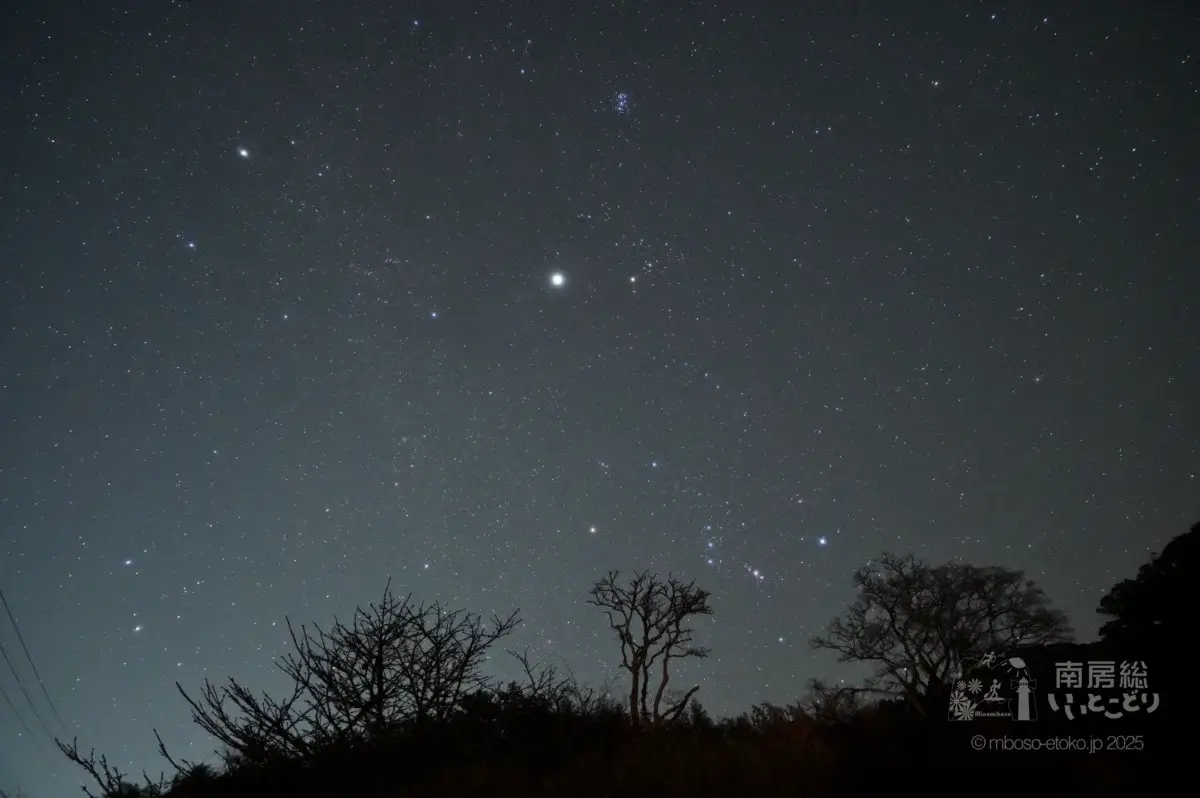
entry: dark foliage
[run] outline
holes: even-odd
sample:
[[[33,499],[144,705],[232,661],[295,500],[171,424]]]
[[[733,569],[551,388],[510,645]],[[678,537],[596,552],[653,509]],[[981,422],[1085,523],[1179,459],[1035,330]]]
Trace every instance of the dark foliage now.
[[[1094,757],[1026,756],[1004,762],[970,754],[966,739],[948,734],[944,723],[933,723],[913,713],[905,701],[870,705],[834,720],[813,718],[803,703],[785,707],[761,705],[736,718],[712,723],[698,707],[672,726],[634,728],[620,706],[600,707],[586,714],[529,698],[519,685],[505,696],[481,694],[456,718],[398,731],[381,740],[332,746],[312,756],[260,765],[236,762],[214,778],[176,779],[161,792],[155,787],[110,795],[257,798],[276,795],[432,798],[436,796],[577,796],[581,798],[692,796],[851,796],[876,794],[881,784],[916,783],[933,792],[951,789],[946,779],[973,784],[972,793],[1000,794],[990,788],[997,773],[1032,780],[1044,794],[1117,795],[1136,786],[1139,775],[1135,761]]]
[[[1085,645],[1058,641],[1066,627],[1031,583],[1003,569],[933,570],[909,558],[891,558],[893,577],[856,576],[879,606],[861,614],[863,634],[883,623],[880,633],[862,638],[883,653],[889,628],[896,647],[910,659],[861,658],[889,668],[896,697],[883,699],[873,690],[812,682],[805,698],[788,706],[760,705],[735,718],[716,720],[693,698],[671,704],[670,723],[643,697],[648,689],[640,678],[630,700],[580,686],[574,678],[517,654],[524,680],[501,684],[485,680],[474,666],[509,626],[500,618],[487,627],[473,616],[420,607],[389,598],[326,635],[297,636],[298,653],[289,672],[309,685],[318,665],[345,678],[309,692],[344,709],[324,714],[325,733],[298,736],[306,745],[226,746],[223,768],[175,760],[159,745],[176,774],[134,784],[104,759],[60,742],[64,753],[88,772],[105,798],[262,798],[266,796],[384,798],[449,796],[610,798],[860,796],[898,788],[950,794],[1128,795],[1164,782],[1173,762],[1169,727],[1147,723],[1125,727],[1123,733],[1146,735],[1146,752],[1071,753],[1059,751],[979,752],[970,745],[972,735],[1015,736],[1012,722],[950,723],[928,709],[929,679],[909,692],[902,667],[913,660],[936,677],[941,663],[999,640],[1014,643],[1034,670],[1065,660],[1130,658],[1132,654],[1113,638]],[[672,606],[670,584],[646,576],[641,584],[661,585],[662,592],[632,602],[653,617],[670,617],[661,640],[673,639],[679,653],[691,650],[684,620],[707,609],[707,594],[688,584],[675,613],[653,615],[655,596]],[[416,672],[411,661],[424,661],[420,672],[459,674],[456,689],[438,689],[429,711],[415,710],[411,676],[386,677]],[[1094,717],[1075,726],[1041,725],[1030,736],[1112,734]],[[259,728],[266,742],[283,736],[267,720],[298,716],[267,712]],[[395,669],[382,668],[389,640],[404,640]],[[621,639],[627,662],[634,663],[637,640],[631,628]],[[255,708],[219,722],[244,731]],[[601,600],[620,636],[625,616]],[[1157,618],[1150,598],[1126,604]],[[421,639],[444,641],[435,646],[415,645]],[[363,640],[374,641],[356,661]],[[970,589],[956,599],[953,585]],[[626,673],[649,674],[640,664]],[[631,723],[630,708],[645,721]],[[600,586],[616,587],[615,574]],[[1117,608],[1108,598],[1102,613]]]
[[[911,556],[900,557],[886,552],[881,559],[858,570],[853,577],[859,595],[843,616],[832,621],[825,634],[812,638],[813,648],[835,651],[843,662],[866,663],[875,670],[864,690],[873,696],[907,699],[918,712],[945,712],[949,684],[966,658],[1010,650],[1018,645],[1043,644],[1071,639],[1066,615],[1051,608],[1042,590],[1020,572],[998,567],[980,567],[964,564],[929,565]]]
[[[1200,602],[1197,598],[1195,579],[1200,572],[1200,523],[1196,523],[1189,531],[1174,538],[1161,553],[1140,568],[1136,577],[1120,581],[1101,600],[1098,613],[1107,620],[1100,629],[1101,640],[1147,645],[1178,644],[1186,640],[1195,629]]]
[[[1120,581],[1101,600],[1097,614],[1107,619],[1100,629],[1101,642],[1110,650],[1122,652],[1126,659],[1144,660],[1151,671],[1156,674],[1155,689],[1163,695],[1162,722],[1182,728],[1191,721],[1189,709],[1195,688],[1195,675],[1189,643],[1196,629],[1200,602],[1197,598],[1196,586],[1200,580],[1200,523],[1196,523],[1186,532],[1172,539],[1161,552],[1140,568],[1136,576]],[[1182,732],[1172,740],[1181,749],[1186,735]]]

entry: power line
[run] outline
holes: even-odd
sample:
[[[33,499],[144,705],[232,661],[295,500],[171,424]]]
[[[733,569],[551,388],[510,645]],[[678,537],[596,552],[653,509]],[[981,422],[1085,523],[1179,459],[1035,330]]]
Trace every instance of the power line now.
[[[16,633],[18,639],[33,672],[38,681],[40,688],[62,730],[66,735],[67,729],[50,697],[43,681],[39,674],[21,633],[18,625],[5,598],[2,590],[0,590],[0,603],[2,603]]]
[[[6,691],[4,690],[3,685],[0,685],[0,694],[27,735],[32,736],[32,734],[16,709]]]
[[[0,642],[0,653],[7,664],[17,683],[39,723],[49,738],[53,740],[53,736],[49,731],[45,723],[32,700],[19,675],[11,661],[2,642]]]

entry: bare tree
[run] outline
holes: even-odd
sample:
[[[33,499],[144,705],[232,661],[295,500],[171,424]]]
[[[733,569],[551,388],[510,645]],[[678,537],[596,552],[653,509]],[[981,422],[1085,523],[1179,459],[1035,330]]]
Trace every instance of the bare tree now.
[[[519,622],[517,613],[485,623],[480,616],[435,606],[415,605],[393,595],[388,585],[381,602],[357,610],[350,626],[336,620],[328,633],[314,626],[314,632],[288,624],[295,650],[278,663],[294,684],[291,696],[281,700],[256,695],[233,680],[220,688],[206,681],[203,693],[196,700],[176,685],[191,708],[193,720],[228,748],[234,760],[249,764],[306,755],[328,745],[373,738],[406,723],[444,719],[457,710],[464,695],[487,684],[481,668],[493,643],[509,634]]]
[[[800,708],[815,722],[822,725],[834,725],[848,721],[867,706],[864,700],[865,691],[860,688],[841,684],[831,685],[817,679],[809,681],[808,695],[799,704]]]
[[[1069,640],[1072,634],[1065,615],[1051,608],[1044,592],[1021,572],[997,567],[979,567],[962,564],[930,566],[913,557],[884,554],[881,560],[859,569],[853,577],[859,595],[844,616],[831,622],[825,633],[810,640],[812,648],[836,651],[843,662],[869,663],[876,669],[866,688],[877,695],[906,698],[920,712],[947,697],[946,687],[961,670],[965,658],[1007,651],[1018,645],[1036,645]]]
[[[128,781],[127,775],[114,766],[111,766],[102,754],[98,759],[93,748],[86,757],[79,751],[77,738],[68,744],[56,739],[55,744],[66,757],[80,766],[88,773],[100,788],[98,796],[92,792],[86,784],[82,786],[83,792],[91,798],[117,798],[124,796],[131,798],[155,798],[168,792],[171,784],[162,774],[158,780],[153,780],[143,771],[144,785],[140,786]]]
[[[614,679],[607,679],[598,687],[583,686],[567,664],[561,669],[552,664],[533,663],[527,649],[521,652],[509,651],[521,666],[523,678],[521,682],[512,682],[508,691],[521,696],[523,700],[541,704],[558,712],[571,712],[581,715],[588,715],[614,706],[611,697],[611,690]]]
[[[695,582],[684,583],[671,575],[664,581],[649,572],[635,572],[627,584],[618,584],[619,571],[612,571],[591,587],[589,603],[604,610],[621,644],[621,669],[630,673],[630,687],[628,705],[631,721],[635,726],[658,725],[676,721],[700,686],[693,686],[678,701],[663,703],[668,688],[672,659],[707,657],[710,649],[692,646],[693,630],[689,624],[693,616],[711,615],[710,593],[696,587]],[[658,666],[658,683],[651,701],[650,694],[653,671]]]

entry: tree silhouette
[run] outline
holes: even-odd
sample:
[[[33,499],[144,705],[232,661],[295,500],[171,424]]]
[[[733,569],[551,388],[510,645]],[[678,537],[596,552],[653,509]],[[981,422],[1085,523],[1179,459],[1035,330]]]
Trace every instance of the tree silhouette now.
[[[713,614],[708,601],[711,594],[697,587],[694,581],[685,583],[670,574],[665,581],[647,572],[635,572],[626,585],[618,584],[619,571],[612,571],[591,587],[589,603],[604,610],[621,644],[621,669],[629,673],[630,683],[628,707],[633,726],[659,725],[676,721],[700,686],[693,686],[680,698],[664,707],[672,660],[687,658],[705,658],[709,649],[691,645],[693,630],[688,624],[693,617]],[[650,691],[656,665],[658,669],[658,683],[651,700]]]
[[[78,748],[78,740],[74,739],[69,745],[55,738],[56,745],[66,757],[84,769],[100,787],[99,798],[156,798],[168,792],[172,783],[162,775],[156,780],[151,779],[148,773],[143,772],[144,784],[140,786],[129,781],[126,774],[108,762],[104,755],[97,757],[93,748],[86,757]],[[85,784],[82,791],[91,798],[97,798]],[[160,748],[163,743],[159,737]]]
[[[1097,614],[1109,619],[1100,628],[1101,639],[1126,644],[1159,646],[1169,641],[1177,642],[1188,639],[1194,626],[1197,612],[1195,581],[1200,575],[1200,523],[1196,523],[1188,532],[1175,537],[1156,557],[1139,569],[1136,577],[1123,580],[1114,586],[1101,600]]]
[[[859,569],[852,578],[859,594],[844,616],[834,620],[823,634],[811,639],[812,648],[837,651],[841,662],[871,663],[876,669],[865,689],[878,695],[905,698],[922,714],[932,705],[944,710],[947,686],[967,658],[1010,649],[1018,645],[1031,645],[1070,640],[1070,630],[1065,614],[1051,608],[1042,590],[1020,572],[999,567],[978,567],[964,564],[928,565],[910,555],[901,557],[886,552],[881,560]]]
[[[81,754],[75,742],[59,748],[89,773],[104,798],[257,798],[262,795],[383,797],[401,794],[418,798],[481,793],[601,796],[726,796],[864,795],[878,793],[881,771],[897,783],[927,779],[932,768],[952,768],[969,784],[994,781],[995,759],[963,757],[963,742],[930,730],[946,728],[915,717],[904,701],[867,702],[864,690],[812,683],[808,699],[784,706],[761,703],[734,717],[714,719],[696,702],[694,686],[678,702],[670,687],[671,660],[707,653],[692,643],[691,616],[711,614],[707,593],[690,584],[641,573],[621,582],[616,571],[591,587],[591,603],[603,609],[622,643],[623,674],[629,673],[628,713],[600,691],[581,688],[568,668],[533,663],[527,653],[512,652],[523,675],[502,685],[480,675],[489,647],[516,623],[515,615],[486,624],[477,617],[409,604],[390,595],[327,632],[294,630],[295,654],[283,668],[298,684],[296,700],[273,702],[239,692],[258,707],[248,712],[198,701],[190,705],[242,748],[227,745],[222,769],[170,757],[159,738],[159,753],[176,769],[176,776],[135,782],[95,753]],[[935,664],[1009,641],[1030,642],[1063,633],[1038,590],[1012,571],[963,567],[930,568],[910,558],[889,558],[860,577],[860,599],[847,618],[870,618],[862,637],[882,647],[889,629],[900,629],[892,671],[867,649],[856,649],[883,671],[876,686],[904,694],[904,682],[887,674],[907,677],[905,661]],[[1077,769],[1070,757],[1052,757],[1022,773],[1075,794],[1126,795],[1156,774],[1151,758],[1124,759],[1099,753]],[[904,647],[918,653],[904,661]]]
[[[866,704],[862,690],[840,684],[833,685],[814,678],[809,683],[808,695],[798,704],[814,722],[823,725],[834,725],[842,723],[862,712]]]
[[[458,709],[463,696],[486,685],[480,669],[493,643],[509,634],[519,622],[517,613],[485,623],[480,616],[460,611],[447,611],[439,605],[415,605],[392,594],[389,584],[380,603],[357,609],[350,626],[336,620],[330,631],[300,629],[299,633],[287,622],[295,650],[278,663],[294,684],[291,696],[282,700],[256,695],[232,679],[220,689],[206,680],[203,694],[195,700],[176,684],[191,708],[193,720],[227,747],[241,764],[261,764],[283,758],[305,757],[329,746],[376,738],[407,723],[443,720]]]

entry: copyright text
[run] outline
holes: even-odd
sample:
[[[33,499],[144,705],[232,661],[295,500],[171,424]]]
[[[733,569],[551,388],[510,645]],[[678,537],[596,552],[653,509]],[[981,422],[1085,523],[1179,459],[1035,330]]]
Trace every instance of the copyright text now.
[[[1140,751],[1144,749],[1144,737],[1139,735],[1075,736],[1053,736],[1044,738],[974,735],[971,739],[971,748],[976,751],[1002,752],[1017,751],[1062,751],[1090,753]]]

